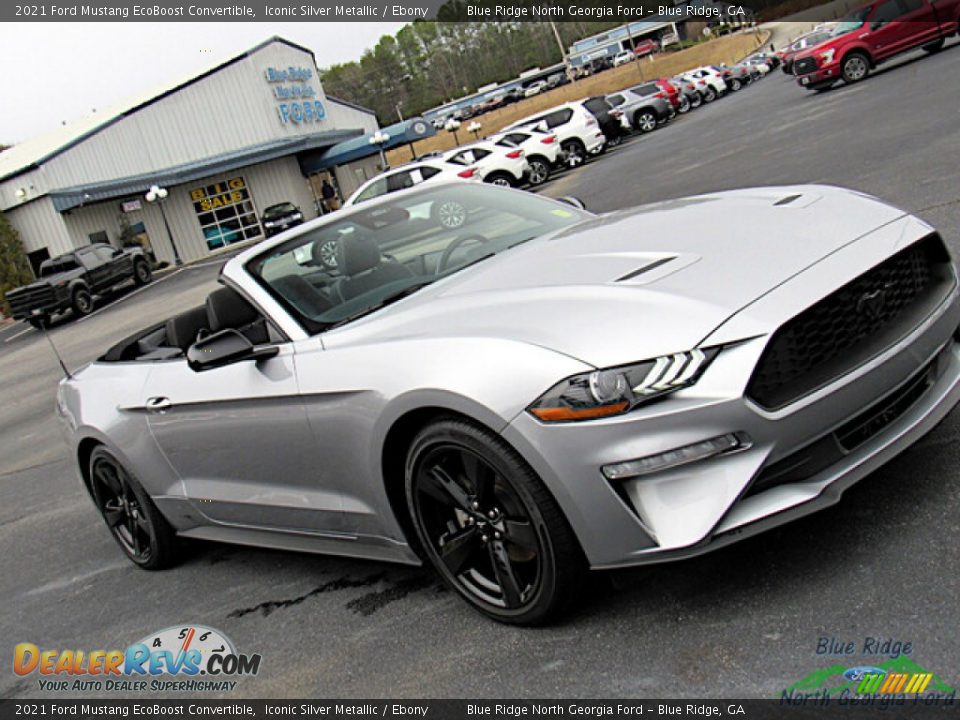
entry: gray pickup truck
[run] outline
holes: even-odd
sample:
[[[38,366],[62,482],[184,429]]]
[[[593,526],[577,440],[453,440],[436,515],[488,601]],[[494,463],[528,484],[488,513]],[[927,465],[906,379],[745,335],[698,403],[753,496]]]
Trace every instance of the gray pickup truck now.
[[[6,296],[15,319],[24,319],[39,328],[47,325],[53,315],[70,309],[77,317],[89,314],[94,308],[94,295],[101,295],[130,280],[140,286],[151,281],[152,275],[149,261],[141,248],[118,249],[106,244],[93,244],[41,262],[38,281],[8,292]]]

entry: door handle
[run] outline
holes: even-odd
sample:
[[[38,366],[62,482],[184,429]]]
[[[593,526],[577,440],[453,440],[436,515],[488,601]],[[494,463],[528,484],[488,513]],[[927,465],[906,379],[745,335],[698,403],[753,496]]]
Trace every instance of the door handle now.
[[[172,402],[167,397],[152,397],[147,399],[146,406],[147,411],[152,412],[157,412],[161,413],[172,407]]]

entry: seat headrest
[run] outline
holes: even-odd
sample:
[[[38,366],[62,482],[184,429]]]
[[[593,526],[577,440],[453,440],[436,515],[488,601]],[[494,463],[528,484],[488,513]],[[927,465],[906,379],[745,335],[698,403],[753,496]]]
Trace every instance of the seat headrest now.
[[[233,289],[227,287],[223,287],[209,294],[206,301],[206,312],[210,331],[214,333],[227,328],[238,329],[250,324],[259,318],[259,314],[255,308]]]
[[[346,238],[340,240],[337,252],[338,268],[346,277],[354,276],[376,267],[380,264],[381,254],[379,246],[373,239],[365,236]]]
[[[200,306],[170,318],[166,322],[166,346],[179,348],[184,351],[195,342],[200,331],[208,328],[208,319],[206,306]]]

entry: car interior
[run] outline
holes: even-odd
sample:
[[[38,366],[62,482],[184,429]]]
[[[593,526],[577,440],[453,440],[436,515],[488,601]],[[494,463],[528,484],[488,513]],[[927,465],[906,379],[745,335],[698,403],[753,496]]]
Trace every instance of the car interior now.
[[[198,340],[225,329],[236,329],[255,346],[283,340],[282,335],[244,298],[236,291],[229,287],[221,287],[208,295],[204,304],[179,314],[139,332],[112,347],[100,360],[106,362],[175,360],[185,357],[187,349]]]

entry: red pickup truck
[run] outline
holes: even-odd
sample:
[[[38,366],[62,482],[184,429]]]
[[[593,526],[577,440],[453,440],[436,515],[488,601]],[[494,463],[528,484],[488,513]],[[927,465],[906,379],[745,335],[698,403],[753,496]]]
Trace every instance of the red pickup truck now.
[[[864,79],[874,67],[898,54],[920,47],[929,52],[936,52],[943,46],[945,38],[956,33],[960,22],[960,0],[877,0],[854,12],[840,22],[830,39],[797,54],[794,59],[793,70],[799,84],[808,89],[825,89],[841,79],[849,84]]]

